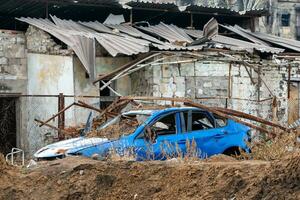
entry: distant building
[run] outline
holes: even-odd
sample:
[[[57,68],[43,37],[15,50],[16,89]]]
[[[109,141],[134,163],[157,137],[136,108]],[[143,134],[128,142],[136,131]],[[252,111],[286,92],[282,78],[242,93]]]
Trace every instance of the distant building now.
[[[279,36],[287,38],[300,40],[300,0],[270,0],[268,4],[270,15],[265,17],[260,18],[260,22],[259,29],[257,30],[273,34]]]

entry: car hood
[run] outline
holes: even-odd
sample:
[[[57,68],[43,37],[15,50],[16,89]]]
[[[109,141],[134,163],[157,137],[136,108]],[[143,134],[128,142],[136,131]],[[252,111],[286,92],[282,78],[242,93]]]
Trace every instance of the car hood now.
[[[95,146],[108,141],[108,139],[106,138],[95,138],[77,137],[79,138],[74,138],[54,143],[46,146],[38,150],[34,155],[35,158],[49,158],[56,157],[68,154],[71,154],[76,152],[80,150],[91,146]]]

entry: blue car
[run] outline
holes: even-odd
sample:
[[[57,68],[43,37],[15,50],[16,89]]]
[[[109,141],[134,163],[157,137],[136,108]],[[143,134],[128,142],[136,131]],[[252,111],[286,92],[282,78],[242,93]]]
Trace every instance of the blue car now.
[[[250,137],[250,128],[232,120],[223,118],[204,110],[192,107],[178,107],[159,110],[139,110],[126,112],[101,125],[97,131],[105,131],[110,127],[118,124],[123,120],[132,120],[131,125],[134,121],[137,126],[132,129],[124,129],[124,133],[120,133],[119,138],[110,139],[106,137],[93,138],[86,136],[71,139],[52,144],[44,147],[34,154],[35,158],[46,159],[59,157],[63,157],[67,155],[81,155],[87,157],[93,157],[106,158],[113,153],[122,156],[128,155],[132,156],[137,160],[162,160],[173,157],[196,156],[200,158],[206,158],[218,154],[228,154],[226,155],[238,154],[241,149],[248,152],[249,150],[246,144]]]

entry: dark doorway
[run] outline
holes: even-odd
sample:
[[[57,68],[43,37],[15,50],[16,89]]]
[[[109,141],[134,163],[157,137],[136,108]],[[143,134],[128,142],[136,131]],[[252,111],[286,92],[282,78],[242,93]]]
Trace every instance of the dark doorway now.
[[[16,98],[0,98],[0,153],[6,154],[10,152],[12,147],[16,147]]]

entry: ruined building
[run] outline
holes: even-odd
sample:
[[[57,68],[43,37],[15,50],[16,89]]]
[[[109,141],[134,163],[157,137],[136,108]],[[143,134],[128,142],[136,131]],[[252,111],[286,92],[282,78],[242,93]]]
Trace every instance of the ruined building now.
[[[49,122],[52,127],[43,126],[35,120],[44,120],[76,101],[82,101],[100,108],[105,107],[119,95],[132,95],[170,97],[189,97],[209,105],[226,107],[239,110],[283,123],[293,122],[299,118],[299,85],[300,75],[298,57],[300,45],[296,42],[250,32],[257,29],[259,18],[267,13],[264,1],[111,1],[101,0],[92,2],[83,0],[58,2],[46,1],[28,1],[26,5],[19,1],[1,2],[0,11],[1,16],[0,51],[0,101],[3,114],[1,122],[1,146],[7,145],[1,151],[7,153],[12,146],[23,148],[29,154],[45,144],[57,139],[57,133],[53,127],[66,127],[85,123],[90,111],[79,107],[71,107],[60,120],[53,120]],[[117,71],[120,67],[140,58],[148,58],[126,71]],[[100,75],[107,75],[111,75],[95,83]],[[112,78],[114,79],[108,87],[104,87]]]
[[[260,23],[259,24],[258,31],[262,31],[279,36],[287,38],[299,40],[300,38],[300,1],[298,0],[274,0],[270,1],[269,1],[267,6],[270,13],[270,15],[260,18]]]

